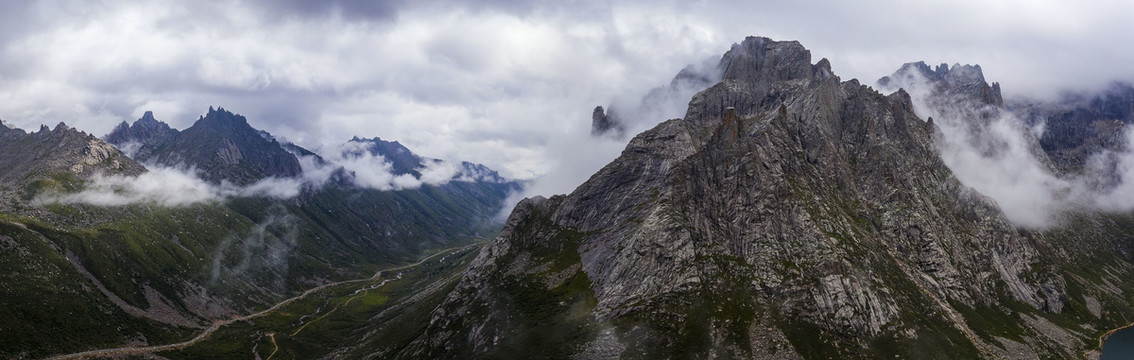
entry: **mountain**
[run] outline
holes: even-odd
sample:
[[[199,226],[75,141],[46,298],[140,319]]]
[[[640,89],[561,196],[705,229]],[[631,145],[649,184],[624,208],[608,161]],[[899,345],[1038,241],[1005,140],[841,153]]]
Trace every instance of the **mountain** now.
[[[911,77],[918,76],[925,81],[937,85],[932,91],[941,92],[948,92],[951,99],[970,101],[993,106],[1003,106],[1004,102],[1000,88],[999,83],[988,84],[985,80],[982,69],[979,65],[962,65],[956,64],[951,68],[946,64],[941,64],[932,69],[923,61],[904,64],[891,76],[884,77],[878,80],[878,84],[883,87],[900,84],[908,86]]]
[[[291,144],[283,144],[249,125],[245,117],[215,108],[185,131],[173,130],[149,113],[131,125],[118,127],[105,138],[122,146],[136,143],[134,157],[159,166],[149,170],[105,141],[62,125],[30,134],[7,126],[0,127],[0,163],[7,168],[0,176],[0,241],[0,335],[0,358],[32,358],[132,344],[161,344],[187,340],[215,321],[260,311],[282,300],[330,282],[371,277],[377,269],[412,263],[431,251],[468,245],[499,230],[495,219],[518,183],[486,177],[423,184],[412,188],[381,190],[356,186],[342,168],[323,186],[304,186],[296,197],[229,196],[173,207],[145,200],[112,206],[52,201],[60,196],[98,188],[113,194],[129,193],[131,184],[173,192],[185,183],[164,181],[162,165],[194,166],[200,176],[214,183],[244,184],[272,177],[299,178],[302,174],[297,155],[331,164],[315,153]],[[466,171],[496,172],[469,163]],[[433,162],[408,152],[407,157]]]
[[[180,132],[170,129],[166,124],[156,121],[149,112],[131,126],[121,124],[105,137],[109,143],[125,148],[142,144],[136,151],[135,159],[143,163],[151,163],[174,167],[191,167],[199,170],[205,180],[215,183],[226,181],[239,185],[247,185],[266,178],[293,178],[301,176],[302,170],[297,158],[285,149],[270,135],[266,136],[249,125],[245,117],[228,111],[222,108],[216,109],[210,108],[208,113],[200,118],[189,128]]]
[[[423,159],[410,151],[409,149],[396,141],[392,142],[385,141],[377,137],[370,139],[361,139],[356,136],[347,142],[350,144],[360,145],[356,152],[343,155],[350,156],[359,156],[364,152],[376,156],[382,156],[391,165],[391,169],[395,175],[410,174],[417,176],[422,175],[417,171],[424,166]]]
[[[1045,152],[1063,171],[1070,172],[1082,170],[1092,158],[1106,151],[1122,151],[1125,145],[1124,132],[1125,126],[1134,121],[1134,86],[1123,83],[1114,83],[1100,93],[1066,93],[1056,100],[1014,99],[1007,104],[1008,108],[1040,130],[1039,142]]]
[[[0,174],[0,195],[3,199],[0,209],[7,208],[25,201],[36,192],[46,189],[74,189],[80,179],[97,174],[139,175],[146,169],[131,159],[114,147],[93,136],[69,127],[61,122],[53,130],[44,126],[37,132],[30,133],[0,123],[0,154],[8,154],[0,157],[0,168],[5,169]]]
[[[125,149],[135,157],[147,159],[152,156],[151,152],[159,145],[168,142],[179,134],[177,130],[169,127],[166,123],[156,120],[153,115],[152,111],[146,111],[143,116],[131,125],[124,121],[115,127],[104,139],[108,143],[114,144],[120,148]],[[145,153],[137,153],[145,149]]]
[[[854,80],[840,81],[825,58],[813,64],[808,50],[798,43],[749,36],[721,57],[722,80],[694,96],[684,118],[666,121],[634,137],[619,157],[568,195],[525,199],[515,208],[500,235],[487,244],[451,291],[429,311],[428,322],[406,340],[373,339],[349,345],[335,354],[412,358],[576,357],[581,358],[1079,358],[1097,346],[1096,337],[1134,313],[1123,294],[1133,290],[1129,215],[1086,214],[1061,229],[1040,232],[1014,228],[994,202],[962,184],[942,161],[935,145],[937,126],[916,116],[912,99],[904,89],[886,96]],[[972,68],[931,71],[985,104],[999,107],[998,86],[975,83]]]

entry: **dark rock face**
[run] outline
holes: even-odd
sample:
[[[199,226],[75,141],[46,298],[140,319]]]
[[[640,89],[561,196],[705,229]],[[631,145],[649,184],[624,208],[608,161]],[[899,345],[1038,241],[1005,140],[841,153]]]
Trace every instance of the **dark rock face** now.
[[[156,120],[153,115],[152,111],[146,111],[142,117],[134,122],[132,126],[124,121],[116,127],[108,134],[104,138],[105,141],[114,145],[131,150],[138,151],[143,149],[151,151],[158,145],[165,143],[177,136],[179,132],[175,129],[170,128],[166,123]],[[148,158],[151,154],[132,154],[136,157]]]
[[[140,162],[179,167],[193,167],[201,171],[203,179],[215,183],[226,181],[239,185],[247,185],[268,177],[288,178],[300,176],[302,171],[296,156],[286,150],[274,139],[251,127],[243,116],[221,109],[210,108],[208,113],[200,118],[192,127],[180,132],[170,129],[166,124],[156,121],[150,112],[129,127],[121,125],[106,138],[117,146],[125,146],[131,142],[142,143],[134,158]]]
[[[723,80],[693,97],[685,118],[667,121],[633,138],[620,156],[567,196],[526,199],[517,206],[500,236],[487,245],[445,302],[434,311],[429,327],[400,355],[407,358],[548,355],[556,357],[612,358],[731,357],[755,358],[846,357],[1010,357],[1023,350],[1063,358],[1091,345],[1091,335],[1052,324],[1041,316],[1068,310],[1067,279],[1044,256],[1044,236],[1016,231],[990,200],[961,185],[936,153],[933,127],[915,115],[909,94],[900,90],[886,97],[855,80],[840,82],[825,59],[811,65],[810,53],[798,43],[751,37],[731,49],[722,59]],[[989,334],[984,322],[994,318],[1020,325],[1012,340]],[[963,91],[991,104],[1000,97],[995,87],[978,94],[965,84]],[[974,79],[968,69],[954,69],[956,79]],[[1069,334],[1057,341],[1050,333]],[[879,344],[903,344],[890,349]]]
[[[905,64],[891,75],[877,80],[878,86],[889,91],[902,90],[916,95],[915,100],[917,109],[928,122],[936,117],[938,121],[935,127],[943,132],[941,139],[947,148],[960,149],[973,149],[983,157],[994,158],[1005,156],[1022,155],[1007,142],[1005,135],[990,129],[1008,127],[1021,137],[1027,150],[1026,156],[1035,160],[1039,167],[1049,170],[1055,166],[1042,150],[1038,138],[1026,128],[1027,124],[1005,108],[998,83],[988,84],[979,65],[954,65],[952,69],[943,64],[932,70],[923,62]],[[952,166],[960,165],[952,162]]]
[[[623,125],[616,120],[611,115],[606,114],[602,106],[596,106],[592,114],[591,136],[599,136],[613,131],[615,136],[620,137],[622,132],[624,131]]]
[[[1039,138],[1040,146],[1061,170],[1069,172],[1081,170],[1093,156],[1109,151],[1123,151],[1126,144],[1122,135],[1127,124],[1134,122],[1134,86],[1122,83],[1115,83],[1099,94],[1066,94],[1056,101],[1040,101],[1021,99],[1009,102],[1008,107],[1020,117],[1034,126],[1042,126],[1043,131]]]

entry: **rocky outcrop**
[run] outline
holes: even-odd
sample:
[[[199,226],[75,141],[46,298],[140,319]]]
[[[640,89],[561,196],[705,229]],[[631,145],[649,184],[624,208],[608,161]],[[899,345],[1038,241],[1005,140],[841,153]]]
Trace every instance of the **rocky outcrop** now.
[[[600,136],[612,131],[614,136],[621,137],[624,130],[624,125],[619,122],[611,115],[606,114],[606,113],[602,106],[596,106],[592,114],[591,136]]]
[[[401,356],[450,357],[607,354],[637,358],[700,357],[926,357],[997,357],[1005,343],[992,340],[988,320],[1025,324],[1015,313],[1053,314],[1067,309],[1067,280],[1044,261],[1044,237],[1015,230],[990,200],[959,183],[936,151],[933,125],[916,116],[910,94],[900,90],[886,96],[854,80],[841,82],[825,59],[812,65],[809,51],[797,43],[749,37],[721,58],[722,80],[692,98],[685,118],[667,121],[633,138],[621,155],[568,195],[524,200],[515,209],[500,236],[487,245],[457,287],[434,313],[429,327]],[[1011,337],[1025,340],[1022,346],[1043,356],[1064,357],[1079,351],[1072,342],[1050,342],[1036,326],[1022,325]],[[956,68],[932,73],[962,86],[979,75],[979,68]],[[995,85],[979,95],[966,85],[959,88],[992,106],[1000,97]],[[550,322],[566,333],[547,329]]]
[[[720,81],[723,70],[720,59],[714,57],[699,63],[691,64],[680,70],[676,76],[668,84],[651,89],[635,103],[613,103],[604,110],[601,106],[595,108],[592,114],[592,136],[605,135],[620,139],[624,139],[629,129],[639,129],[653,125],[661,120],[679,117],[684,114],[690,97],[700,91]]]
[[[53,130],[43,126],[38,132],[28,133],[20,129],[0,126],[0,168],[5,169],[0,174],[0,182],[21,185],[30,184],[38,180],[53,179],[63,177],[81,179],[96,174],[112,175],[112,174],[135,175],[145,172],[145,168],[122,153],[113,146],[89,134],[71,128],[60,122]]]

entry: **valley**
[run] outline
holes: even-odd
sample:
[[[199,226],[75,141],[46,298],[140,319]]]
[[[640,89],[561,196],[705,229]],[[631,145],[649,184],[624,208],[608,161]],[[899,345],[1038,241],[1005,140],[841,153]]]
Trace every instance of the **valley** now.
[[[91,357],[108,357],[178,351],[190,354],[198,352],[193,347],[209,338],[213,333],[235,323],[242,322],[254,324],[253,319],[275,315],[276,318],[265,322],[273,323],[278,322],[280,318],[296,315],[294,308],[302,309],[309,308],[310,304],[291,305],[292,303],[304,301],[311,302],[307,297],[325,299],[324,304],[311,313],[302,314],[297,323],[290,325],[300,325],[290,336],[294,337],[311,323],[322,320],[341,308],[347,307],[355,298],[362,298],[361,302],[368,302],[365,297],[372,296],[369,292],[380,288],[391,281],[401,281],[408,271],[407,280],[427,281],[436,279],[424,277],[420,273],[430,274],[447,268],[461,270],[460,261],[476,251],[477,244],[462,247],[442,250],[415,263],[381,270],[369,278],[339,281],[322,285],[308,290],[296,296],[284,300],[262,311],[251,314],[213,322],[209,327],[189,340],[171,344],[140,347],[124,347],[84,351],[72,354],[52,356],[48,358],[52,360],[75,359]],[[320,311],[334,298],[347,298],[326,313]],[[273,347],[268,359],[279,350],[274,332],[269,332]],[[383,305],[390,300],[388,295],[379,301],[369,301],[370,305]],[[206,358],[223,358],[223,354],[212,353]],[[438,264],[431,266],[421,266],[425,263],[437,259]],[[238,336],[229,331],[225,334],[226,340]],[[304,322],[304,318],[319,316],[310,322]],[[259,334],[263,329],[252,327]],[[227,355],[238,357],[235,353]],[[356,289],[349,293],[344,293],[352,289]],[[402,299],[393,299],[395,303]],[[209,348],[209,344],[200,347]],[[425,269],[414,269],[420,266]],[[254,352],[258,344],[253,346]],[[352,315],[358,314],[352,310]]]

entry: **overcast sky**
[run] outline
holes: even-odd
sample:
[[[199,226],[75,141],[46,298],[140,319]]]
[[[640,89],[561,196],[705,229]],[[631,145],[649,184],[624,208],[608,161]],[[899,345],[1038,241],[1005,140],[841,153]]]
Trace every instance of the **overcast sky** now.
[[[0,1],[0,119],[26,129],[63,122],[100,136],[122,121],[134,121],[147,109],[172,126],[183,130],[213,105],[246,115],[252,125],[311,148],[340,143],[355,135],[399,141],[423,156],[483,163],[513,178],[553,177],[538,192],[565,193],[619,153],[625,141],[588,139],[591,110],[617,97],[636,96],[667,82],[685,65],[719,55],[749,34],[799,41],[812,51],[814,62],[825,56],[842,79],[858,78],[869,84],[910,61],[982,64],[987,80],[1000,82],[1006,96],[1048,95],[1065,88],[1091,89],[1115,80],[1134,81],[1134,2],[1130,1],[972,1],[665,2],[551,1],[175,1]]]

